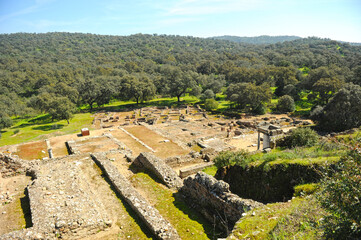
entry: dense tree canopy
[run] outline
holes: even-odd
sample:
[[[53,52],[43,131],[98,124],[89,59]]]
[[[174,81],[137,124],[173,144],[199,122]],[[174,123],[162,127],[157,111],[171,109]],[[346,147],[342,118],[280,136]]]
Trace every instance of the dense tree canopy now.
[[[223,40],[176,36],[139,34],[128,36],[111,36],[75,33],[58,33],[36,34],[19,33],[15,34],[0,34],[0,99],[8,116],[23,115],[33,110],[48,112],[50,100],[55,97],[65,97],[78,106],[89,105],[90,110],[95,106],[100,106],[109,102],[112,98],[133,99],[139,102],[147,100],[156,95],[177,97],[179,101],[184,94],[199,95],[209,95],[211,89],[215,95],[226,90],[227,98],[241,109],[258,110],[271,98],[265,86],[277,88],[275,94],[279,96],[287,94],[298,100],[300,90],[314,91],[313,95],[318,104],[325,104],[337,91],[343,83],[361,84],[361,47],[325,39],[312,38],[298,39],[281,43],[256,45]],[[246,91],[254,92],[256,94],[244,94],[231,89],[233,87]],[[325,83],[332,81],[332,87]],[[129,84],[130,79],[136,83]]]

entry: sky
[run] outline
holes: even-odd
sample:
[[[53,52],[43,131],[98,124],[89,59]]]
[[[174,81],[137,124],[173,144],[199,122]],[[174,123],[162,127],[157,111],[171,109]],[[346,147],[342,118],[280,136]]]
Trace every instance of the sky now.
[[[111,35],[128,35],[140,33],[147,34],[160,34],[205,37],[228,35],[238,36],[283,35],[293,35],[303,37],[314,36],[352,42],[361,42],[361,0],[7,0],[6,0],[0,0],[0,33],[9,33],[24,32],[35,33],[58,32],[75,32]]]

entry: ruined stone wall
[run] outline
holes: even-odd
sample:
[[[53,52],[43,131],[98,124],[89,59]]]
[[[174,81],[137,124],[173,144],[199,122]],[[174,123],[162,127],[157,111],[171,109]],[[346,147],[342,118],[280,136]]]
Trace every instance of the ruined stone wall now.
[[[215,164],[212,162],[207,162],[202,164],[190,167],[183,169],[180,170],[180,178],[184,178],[191,175],[195,174],[200,171],[207,167],[213,166]]]
[[[133,163],[136,165],[147,169],[154,174],[170,188],[180,189],[183,185],[182,181],[174,170],[169,166],[161,159],[157,157],[151,153],[147,153],[145,152],[143,153],[142,153],[135,159]]]
[[[180,238],[177,232],[169,222],[162,217],[158,210],[151,206],[134,188],[131,184],[124,176],[120,174],[116,167],[107,159],[104,153],[91,154],[93,159],[101,168],[108,177],[117,191],[131,207],[139,216],[155,236],[159,239],[163,239],[176,240],[180,239]]]
[[[208,221],[213,222],[222,230],[227,233],[233,229],[234,224],[242,217],[242,213],[256,207],[262,206],[264,204],[248,199],[243,199],[234,194],[229,191],[229,185],[223,181],[218,181],[213,177],[202,172],[198,172],[194,177],[189,177],[184,180],[184,185],[180,191],[185,196],[185,200],[193,207],[199,211]]]
[[[14,158],[4,154],[0,154],[0,178],[1,176],[4,178],[15,176],[21,174],[25,174],[26,170],[28,167],[26,163],[22,160],[17,158]]]

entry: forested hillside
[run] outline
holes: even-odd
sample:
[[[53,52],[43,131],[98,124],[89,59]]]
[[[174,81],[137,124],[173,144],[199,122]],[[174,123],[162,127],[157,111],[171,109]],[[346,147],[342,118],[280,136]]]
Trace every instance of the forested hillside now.
[[[55,119],[69,119],[68,113],[74,112],[76,107],[87,104],[91,108],[108,103],[113,98],[124,100],[134,99],[137,103],[148,100],[158,95],[181,98],[186,93],[208,99],[223,91],[234,107],[243,111],[260,112],[270,102],[272,95],[269,87],[276,87],[275,95],[280,96],[287,94],[297,101],[301,92],[307,92],[310,101],[319,106],[326,105],[334,94],[347,83],[361,84],[361,47],[333,41],[314,38],[303,39],[268,45],[256,45],[219,40],[177,36],[153,35],[110,36],[74,33],[57,33],[37,34],[20,33],[0,35],[0,129],[10,125],[12,116],[20,116],[36,112],[47,112]]]
[[[224,35],[226,36],[220,36],[212,37],[210,38],[222,40],[227,40],[240,43],[262,44],[270,44],[281,43],[287,41],[291,41],[299,39],[301,39],[301,37],[295,36],[268,36],[266,35],[254,37],[243,37]]]

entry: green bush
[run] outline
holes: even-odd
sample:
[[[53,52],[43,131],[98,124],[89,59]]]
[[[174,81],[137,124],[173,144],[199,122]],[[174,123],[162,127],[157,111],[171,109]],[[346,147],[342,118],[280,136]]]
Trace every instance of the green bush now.
[[[252,159],[248,151],[244,150],[240,150],[242,151],[233,152],[229,151],[221,152],[214,160],[215,165],[217,168],[221,168],[227,166],[236,164],[242,167],[245,167],[248,163],[252,161]]]
[[[285,96],[280,97],[278,101],[277,108],[278,111],[283,112],[293,112],[295,109],[295,104],[294,100],[291,96],[287,95],[283,95]]]
[[[329,215],[325,217],[324,222],[325,232],[326,238],[335,239],[361,239],[361,160],[361,153],[356,150],[351,151],[339,161],[331,171],[331,174],[324,174],[324,178],[321,182],[321,190],[317,195],[318,199],[323,207],[329,212]]]
[[[211,111],[209,110],[214,110],[218,108],[218,102],[216,100],[212,99],[207,99],[206,98],[205,103],[204,105],[206,110]]]
[[[319,135],[313,130],[309,128],[301,128],[303,127],[299,128],[293,129],[291,133],[286,137],[283,144],[290,148],[306,146],[309,147],[313,146],[317,144],[319,139]]]
[[[13,133],[14,135],[18,133],[19,133],[20,130],[18,129],[14,130]]]

